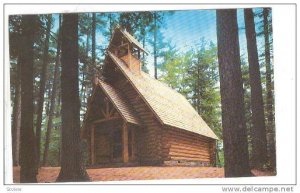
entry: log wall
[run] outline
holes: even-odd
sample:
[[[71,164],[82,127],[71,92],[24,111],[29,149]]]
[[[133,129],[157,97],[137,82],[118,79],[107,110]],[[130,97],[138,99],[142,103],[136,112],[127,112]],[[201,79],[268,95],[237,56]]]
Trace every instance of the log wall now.
[[[169,126],[165,126],[163,132],[163,157],[166,163],[170,163],[174,164],[183,162],[193,162],[199,165],[214,165],[215,159],[215,140],[202,136],[185,131],[180,130]]]

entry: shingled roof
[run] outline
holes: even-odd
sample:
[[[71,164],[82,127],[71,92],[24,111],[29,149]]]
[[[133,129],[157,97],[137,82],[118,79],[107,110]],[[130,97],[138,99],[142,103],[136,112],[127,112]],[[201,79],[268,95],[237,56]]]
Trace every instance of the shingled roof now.
[[[97,87],[98,85],[101,89],[109,99],[114,106],[126,122],[127,122],[131,123],[140,125],[140,121],[133,109],[130,105],[124,98],[121,92],[107,83],[101,80],[98,80]]]
[[[116,65],[127,78],[143,99],[145,102],[153,111],[158,120],[163,124],[171,126],[188,131],[202,135],[210,138],[219,139],[195,110],[183,95],[174,90],[163,83],[151,77],[147,74],[143,72],[138,74],[132,73],[124,62],[112,53],[108,51],[108,55]]]

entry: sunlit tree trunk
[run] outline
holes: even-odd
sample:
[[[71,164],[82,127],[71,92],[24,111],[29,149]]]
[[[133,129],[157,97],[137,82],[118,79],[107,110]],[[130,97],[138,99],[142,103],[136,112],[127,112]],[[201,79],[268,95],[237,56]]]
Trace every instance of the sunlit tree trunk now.
[[[266,78],[266,88],[267,92],[266,101],[267,126],[267,135],[269,150],[269,156],[271,168],[276,171],[276,147],[275,134],[274,113],[273,105],[274,103],[273,91],[272,76],[271,78],[272,73],[271,64],[270,43],[270,33],[268,17],[269,15],[269,8],[264,8],[263,11],[264,36],[265,46],[265,56]]]
[[[20,146],[20,135],[21,115],[21,92],[20,73],[20,65],[19,60],[18,58],[17,67],[17,80],[16,85],[14,102],[13,113],[12,132],[12,146],[13,164],[14,166],[18,166],[19,164],[19,152]]]
[[[42,164],[44,166],[46,166],[48,158],[48,154],[50,141],[51,132],[53,125],[53,120],[56,103],[55,105],[56,100],[58,84],[59,69],[60,51],[60,26],[59,28],[59,32],[57,42],[57,49],[55,67],[53,80],[53,84],[51,96],[48,121],[47,126],[46,136]],[[59,17],[59,27],[61,23],[61,14]]]
[[[52,15],[48,15],[47,18],[47,25],[45,42],[44,44],[42,69],[41,78],[39,88],[39,93],[38,108],[37,115],[36,130],[36,134],[37,160],[38,166],[40,162],[40,154],[41,148],[40,150],[41,138],[41,131],[43,114],[44,102],[45,87],[47,79],[48,70],[49,56],[49,52],[48,54],[49,48],[50,32],[52,21]]]

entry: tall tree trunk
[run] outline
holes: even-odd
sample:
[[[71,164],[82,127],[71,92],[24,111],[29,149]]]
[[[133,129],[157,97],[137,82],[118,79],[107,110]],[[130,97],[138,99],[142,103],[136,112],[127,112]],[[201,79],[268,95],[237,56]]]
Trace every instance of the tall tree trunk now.
[[[58,81],[59,71],[60,52],[61,42],[60,38],[61,22],[61,15],[59,15],[59,29],[57,41],[57,47],[56,60],[54,74],[52,91],[51,95],[50,106],[48,121],[46,134],[45,145],[44,149],[42,165],[45,166],[46,166],[47,161],[48,157],[48,153],[49,147],[50,142],[51,130],[53,126],[53,120],[55,108],[56,106],[55,101],[57,94]]]
[[[197,85],[196,91],[197,95],[197,104],[196,102],[197,106],[197,111],[199,115],[200,113],[200,102],[201,98],[200,93],[200,66],[199,68],[200,63],[200,59],[198,57],[197,72],[197,78],[196,82],[197,81],[196,85]]]
[[[114,30],[112,24],[113,26],[112,19],[112,13],[109,13],[108,17],[109,21],[109,39],[111,39],[113,31]]]
[[[251,109],[252,114],[251,116],[253,125],[251,134],[252,142],[252,158],[251,160],[254,168],[262,169],[267,162],[267,147],[266,132],[264,112],[264,106],[263,101],[261,80],[260,71],[257,48],[255,27],[253,14],[252,9],[244,9],[244,15],[246,32],[247,46],[248,53],[249,71],[250,82],[251,92]]]
[[[20,63],[18,58],[17,67],[17,78],[15,95],[14,100],[13,114],[12,131],[12,146],[13,164],[14,166],[18,166],[19,164],[19,157],[20,139],[20,135],[21,115],[21,92],[20,73]]]
[[[96,13],[93,13],[92,16],[92,63],[93,69],[96,65]]]
[[[88,75],[88,66],[89,66],[88,62],[89,48],[90,50],[89,45],[90,47],[89,43],[90,35],[89,30],[86,35],[86,42],[87,40],[86,47],[86,61],[83,65],[83,69],[82,86],[80,94],[81,92],[82,96],[82,100],[85,105],[86,103],[86,99],[87,101],[86,96],[88,92],[89,94],[89,88],[87,83]]]
[[[156,80],[158,78],[157,73],[157,16],[155,11],[154,14],[154,46],[153,44],[154,48],[153,46],[154,50],[154,76]]]
[[[42,71],[39,89],[38,112],[37,110],[36,134],[37,160],[37,162],[38,166],[40,162],[40,154],[41,148],[40,150],[41,136],[41,130],[43,114],[44,100],[45,88],[45,84],[47,80],[49,53],[48,54],[49,48],[49,44],[50,34],[52,19],[52,15],[48,15],[47,18],[47,23],[46,36],[44,45],[43,56],[43,62]]]
[[[145,52],[142,52],[142,58],[143,66],[145,66]],[[143,48],[145,48],[145,44],[146,38],[144,34],[143,36],[143,38],[142,42]]]
[[[270,41],[270,33],[268,17],[269,15],[269,8],[264,8],[263,11],[264,34],[265,48],[265,55],[266,77],[266,88],[267,92],[266,103],[267,125],[267,135],[269,150],[269,156],[271,168],[276,171],[276,145],[275,134],[274,113],[273,106],[274,100],[273,95],[272,76],[271,78],[272,72],[271,66]]]
[[[86,93],[88,94],[90,91],[90,87],[88,86],[90,82],[89,81],[91,80],[90,76],[91,78],[91,73],[92,65],[94,65],[90,62],[89,57],[90,46],[89,41],[90,43],[90,38],[91,34],[89,33],[92,31],[88,30],[87,29],[86,40],[86,51],[85,49],[86,53],[85,62],[83,68],[83,73],[85,77],[85,82],[82,82],[86,85],[84,85],[86,89],[85,90]],[[90,18],[90,14],[88,12],[87,14],[87,20],[91,19]],[[92,40],[93,42],[93,39]]]
[[[229,9],[225,10],[217,10],[217,29],[218,51],[219,69],[222,112],[223,139],[224,145],[225,171],[225,177],[234,177],[247,176],[251,175],[249,165],[248,147],[246,131],[245,118],[242,81],[241,66],[239,47],[238,36],[237,14],[235,9]]]
[[[58,166],[60,166],[61,158],[61,150],[59,146],[57,160]]]
[[[266,75],[266,81],[267,97],[267,101],[266,99],[267,105],[267,120],[268,126],[273,127],[274,116],[273,115],[273,104],[272,85],[271,70],[270,51],[269,32],[268,20],[269,10],[268,8],[264,8],[263,10],[264,24],[264,32],[265,50],[265,57]]]
[[[83,163],[83,154],[80,143],[81,143],[80,134],[80,105],[79,96],[78,73],[78,14],[63,14],[62,31],[62,56],[61,60],[62,64],[61,85],[62,103],[62,146],[61,151],[62,155],[61,160],[61,169],[57,181],[62,182],[90,181]]]
[[[32,183],[37,182],[36,175],[36,143],[33,126],[33,61],[33,53],[34,35],[36,30],[35,28],[37,21],[37,17],[32,15],[24,15],[22,18],[22,37],[20,53],[21,75],[21,123],[20,136],[21,140],[20,153],[20,183]]]
[[[92,64],[90,70],[89,82],[92,83],[90,84],[91,86],[93,81],[95,76],[96,60],[96,13],[93,13],[92,16]],[[90,89],[88,94],[90,95],[91,89]]]
[[[49,116],[49,112],[51,103],[50,98],[52,91],[51,85],[54,83],[50,80],[48,80],[45,85],[45,89],[46,99],[49,99],[45,101],[45,113],[46,117]],[[47,72],[47,77],[53,76],[51,75],[53,74],[48,74]],[[50,71],[49,73],[51,73]]]

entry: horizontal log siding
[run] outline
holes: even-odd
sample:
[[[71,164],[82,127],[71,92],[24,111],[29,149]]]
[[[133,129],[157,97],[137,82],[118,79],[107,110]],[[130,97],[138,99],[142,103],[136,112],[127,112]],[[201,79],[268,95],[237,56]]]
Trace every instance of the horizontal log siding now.
[[[169,126],[165,126],[163,130],[162,144],[163,146],[163,157],[165,161],[173,161],[171,160],[179,161],[186,161],[201,162],[210,163],[212,166],[215,162],[215,140],[195,134],[188,132],[175,128]]]
[[[125,78],[122,80],[117,82],[114,86],[120,90],[121,90],[123,94],[133,107],[140,118],[142,122],[144,128],[137,129],[137,133],[138,153],[141,164],[159,164],[163,162],[162,158],[161,153],[162,155],[161,141],[162,137],[161,132],[162,127],[152,112],[147,105],[139,95],[138,93],[130,83]],[[128,84],[123,84],[126,80]]]

